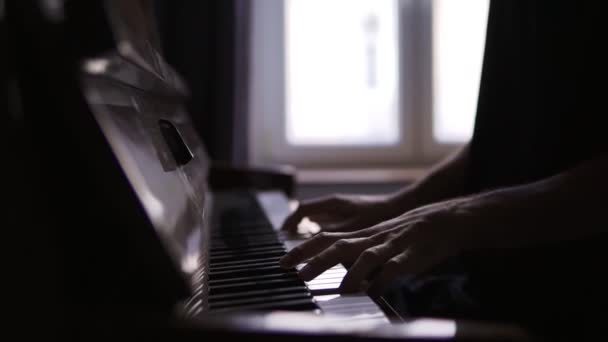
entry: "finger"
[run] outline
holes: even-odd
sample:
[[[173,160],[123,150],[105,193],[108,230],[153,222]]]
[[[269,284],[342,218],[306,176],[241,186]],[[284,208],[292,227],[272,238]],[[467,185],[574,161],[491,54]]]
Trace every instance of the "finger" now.
[[[358,225],[359,218],[355,217],[346,220],[341,222],[336,222],[336,216],[334,216],[327,221],[334,221],[325,223],[321,220],[317,220],[321,227],[323,231],[332,232],[350,232],[359,229],[355,227]]]
[[[280,263],[281,267],[287,268],[291,268],[305,261],[315,255],[326,249],[339,239],[342,235],[338,233],[327,233],[323,232],[316,235],[310,239],[294,248],[284,256],[281,258]]]
[[[299,207],[297,210],[287,217],[283,224],[281,228],[281,230],[287,231],[292,233],[297,231],[297,228],[300,223],[305,216],[306,215],[304,210]]]
[[[371,283],[367,293],[372,297],[380,297],[396,277],[402,274],[415,274],[425,269],[424,265],[416,260],[411,250],[407,250],[390,259],[382,268],[382,269]]]
[[[286,231],[293,232],[297,231],[297,227],[304,217],[317,213],[325,211],[330,210],[333,202],[334,202],[334,198],[321,198],[323,199],[314,200],[306,202],[302,202],[298,207],[291,215],[287,217],[281,229]]]
[[[300,272],[300,276],[303,280],[308,281],[313,279],[328,269],[336,265],[344,260],[354,259],[358,254],[357,245],[361,245],[361,241],[354,240],[339,240],[330,247],[323,251],[318,255],[310,260],[304,268]],[[361,246],[359,249],[363,249]]]
[[[362,289],[363,282],[375,271],[381,268],[387,261],[389,259],[397,253],[391,244],[382,244],[382,245],[370,248],[362,252],[354,263],[349,269],[340,286],[340,291],[343,293],[356,292]]]

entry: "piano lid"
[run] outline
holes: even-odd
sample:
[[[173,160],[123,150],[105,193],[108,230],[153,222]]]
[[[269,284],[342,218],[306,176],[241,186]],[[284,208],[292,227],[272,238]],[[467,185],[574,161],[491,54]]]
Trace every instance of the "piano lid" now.
[[[210,203],[206,179],[208,174],[209,162],[204,146],[194,130],[183,103],[186,94],[185,87],[175,72],[164,61],[159,52],[159,45],[151,9],[151,1],[123,1],[107,0],[105,6],[110,30],[115,38],[115,48],[98,56],[93,56],[82,61],[82,85],[86,99],[120,166],[137,196],[157,234],[172,257],[177,268],[190,280],[199,275],[205,246]]]

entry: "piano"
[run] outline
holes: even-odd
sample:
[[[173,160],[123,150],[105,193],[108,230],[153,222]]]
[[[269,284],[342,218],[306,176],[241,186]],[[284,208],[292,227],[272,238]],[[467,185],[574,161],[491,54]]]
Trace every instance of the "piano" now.
[[[279,226],[290,212],[294,182],[289,170],[241,169],[211,163],[184,107],[189,91],[179,75],[163,60],[148,2],[116,0],[98,1],[8,1],[1,18],[8,39],[2,43],[12,54],[11,92],[7,92],[14,142],[13,164],[23,167],[13,174],[17,192],[37,199],[16,207],[23,230],[52,243],[42,243],[31,253],[48,262],[47,286],[64,314],[58,321],[72,337],[113,337],[125,331],[134,336],[148,336],[187,340],[254,336],[265,338],[376,340],[531,340],[529,333],[510,325],[398,316],[382,298],[372,299],[364,293],[342,295],[337,291],[346,268],[337,265],[310,282],[300,280],[297,269],[279,268],[278,259],[308,236],[282,233]]]

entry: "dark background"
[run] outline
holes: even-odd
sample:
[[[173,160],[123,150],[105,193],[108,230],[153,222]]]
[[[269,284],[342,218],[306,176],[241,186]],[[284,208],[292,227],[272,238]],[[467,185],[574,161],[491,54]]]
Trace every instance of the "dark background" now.
[[[191,95],[188,106],[196,127],[203,139],[210,155],[215,160],[239,163],[245,163],[247,159],[247,103],[249,44],[249,29],[251,0],[209,0],[201,1],[179,0],[156,0],[159,26],[163,48],[167,60],[181,74],[190,87]]]

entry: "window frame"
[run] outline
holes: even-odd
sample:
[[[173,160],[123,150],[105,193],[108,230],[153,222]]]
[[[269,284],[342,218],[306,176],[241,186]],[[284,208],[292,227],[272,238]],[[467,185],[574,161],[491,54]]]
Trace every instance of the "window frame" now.
[[[254,2],[251,35],[251,66],[249,116],[249,163],[260,165],[275,164],[289,164],[302,168],[355,168],[360,167],[391,168],[414,168],[433,164],[464,144],[461,143],[440,143],[433,138],[433,0],[398,0],[399,59],[399,118],[400,142],[389,146],[296,146],[288,144],[286,130],[286,54],[286,0],[264,0]]]

